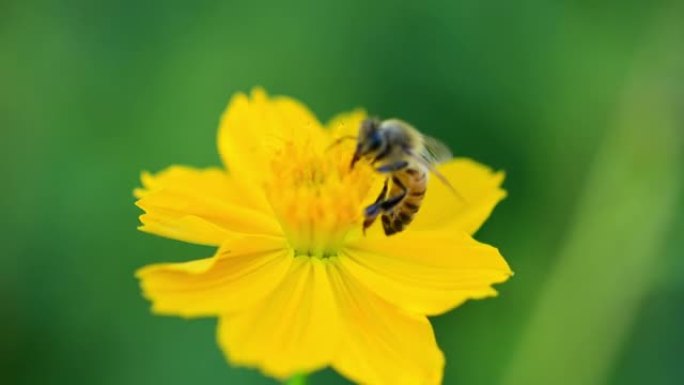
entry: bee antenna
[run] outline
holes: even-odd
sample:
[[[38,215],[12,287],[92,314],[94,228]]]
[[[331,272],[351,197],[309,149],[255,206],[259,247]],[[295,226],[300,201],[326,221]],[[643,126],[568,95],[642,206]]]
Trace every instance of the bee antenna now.
[[[343,142],[347,140],[357,140],[357,137],[355,136],[350,135],[346,135],[337,139],[326,148],[326,151],[328,151],[333,148],[337,146]]]

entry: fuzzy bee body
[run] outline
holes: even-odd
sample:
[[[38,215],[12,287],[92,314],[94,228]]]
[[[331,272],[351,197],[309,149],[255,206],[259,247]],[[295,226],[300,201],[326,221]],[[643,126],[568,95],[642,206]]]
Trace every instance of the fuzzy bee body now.
[[[393,173],[390,186],[388,197],[404,195],[404,198],[393,208],[387,212],[381,213],[381,219],[384,231],[386,235],[391,235],[401,231],[409,225],[419,210],[427,190],[427,183],[428,175],[427,170],[417,165]]]
[[[366,159],[382,174],[387,175],[383,188],[375,202],[364,210],[363,232],[380,216],[385,234],[389,236],[404,230],[411,222],[420,208],[427,189],[429,171],[435,173],[443,182],[448,183],[432,166],[435,162],[452,157],[448,148],[436,140],[425,136],[407,123],[396,119],[381,121],[374,119],[365,119],[361,125],[357,139],[357,146],[351,164],[352,169],[359,159]]]

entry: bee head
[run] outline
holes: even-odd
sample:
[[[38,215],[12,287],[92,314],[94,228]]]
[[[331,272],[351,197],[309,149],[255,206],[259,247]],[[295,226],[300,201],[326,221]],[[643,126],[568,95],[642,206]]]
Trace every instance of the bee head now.
[[[376,118],[366,118],[361,124],[357,141],[357,146],[350,167],[353,168],[356,162],[363,157],[369,157],[378,152],[383,146],[383,137],[379,129],[380,125],[380,121]]]

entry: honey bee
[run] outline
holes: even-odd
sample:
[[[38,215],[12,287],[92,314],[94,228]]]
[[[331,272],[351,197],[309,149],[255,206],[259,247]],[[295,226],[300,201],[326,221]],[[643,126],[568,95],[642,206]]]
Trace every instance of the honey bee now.
[[[461,200],[460,196],[443,175],[438,172],[434,166],[453,157],[447,146],[435,139],[422,134],[408,123],[397,119],[379,120],[372,117],[361,122],[357,138],[357,146],[350,165],[352,169],[360,159],[366,159],[380,174],[387,175],[382,189],[374,203],[364,209],[363,233],[375,222],[380,215],[385,235],[389,236],[402,231],[409,225],[420,208],[427,190],[429,172],[445,183]]]

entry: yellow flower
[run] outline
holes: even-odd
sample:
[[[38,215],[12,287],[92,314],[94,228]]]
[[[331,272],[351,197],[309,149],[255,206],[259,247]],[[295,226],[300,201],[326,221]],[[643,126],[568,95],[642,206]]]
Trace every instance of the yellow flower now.
[[[506,193],[500,187],[504,175],[467,159],[455,159],[438,168],[464,196],[466,204],[439,182],[431,183],[419,213],[407,230],[387,238],[377,224],[364,236],[361,231],[362,210],[380,191],[382,179],[367,164],[349,169],[354,144],[329,147],[336,138],[355,133],[364,115],[362,110],[340,115],[324,128],[304,105],[288,97],[270,97],[258,88],[249,96],[240,93],[232,98],[222,118],[218,136],[218,148],[226,169],[173,166],[155,175],[143,174],[141,188],[136,190],[137,204],[145,213],[140,217],[143,231],[188,242],[219,247],[214,257],[189,262],[151,265],[137,271],[145,297],[151,301],[154,313],[187,317],[219,317],[218,340],[230,363],[259,368],[263,373],[280,379],[330,366],[353,381],[368,384],[440,384],[445,363],[427,316],[444,313],[469,299],[479,299],[497,294],[490,285],[505,281],[512,273],[496,248],[477,242],[471,237]]]

